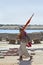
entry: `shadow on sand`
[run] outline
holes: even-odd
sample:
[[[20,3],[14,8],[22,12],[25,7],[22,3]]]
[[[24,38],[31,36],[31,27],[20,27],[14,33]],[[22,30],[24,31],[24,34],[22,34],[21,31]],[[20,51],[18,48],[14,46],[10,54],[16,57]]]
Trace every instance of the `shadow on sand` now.
[[[23,61],[18,61],[20,62],[19,65],[31,65],[32,61],[26,60],[21,60]]]

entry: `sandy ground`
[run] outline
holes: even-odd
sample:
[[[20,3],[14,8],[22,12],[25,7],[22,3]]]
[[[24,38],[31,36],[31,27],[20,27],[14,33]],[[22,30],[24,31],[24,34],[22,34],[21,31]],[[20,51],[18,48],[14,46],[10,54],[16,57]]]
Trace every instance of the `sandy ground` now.
[[[7,56],[4,58],[0,58],[0,65],[18,65],[18,62],[20,61],[17,60],[18,56]]]
[[[30,52],[33,53],[35,53],[35,55],[32,55],[33,57],[34,58],[30,61],[29,62],[29,58],[23,58],[23,60],[21,61],[18,60],[19,56],[5,56],[4,58],[0,58],[0,65],[43,65],[43,49],[39,50],[35,50]],[[15,46],[11,45],[6,44],[8,45],[4,44],[5,45],[2,44],[1,43],[0,48],[2,48],[6,47],[4,48],[8,47],[6,48],[13,47]],[[43,48],[43,44],[38,44],[34,46],[34,44],[31,49],[37,48],[40,47],[38,48]],[[16,45],[15,47],[20,47]],[[28,50],[28,52],[29,52],[29,51]]]
[[[0,65],[43,65],[43,51],[42,50],[40,51],[34,51],[35,55],[33,55],[33,59],[30,61],[29,62],[29,58],[26,58],[21,61],[18,60],[19,56],[7,56],[4,58],[0,58]]]

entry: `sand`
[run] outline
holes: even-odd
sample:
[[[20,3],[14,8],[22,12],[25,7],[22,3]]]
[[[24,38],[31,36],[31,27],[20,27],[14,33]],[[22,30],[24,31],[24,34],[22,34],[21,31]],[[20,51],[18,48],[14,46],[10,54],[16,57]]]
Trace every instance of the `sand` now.
[[[41,50],[36,50],[38,51],[34,51],[35,55],[33,55],[33,59],[30,61],[29,62],[29,58],[23,58],[23,60],[21,61],[18,60],[19,56],[5,56],[5,58],[0,58],[0,65],[43,65],[43,51]]]
[[[31,51],[35,53],[36,54],[31,56],[33,56],[33,58],[30,62],[29,59],[28,57],[28,59],[26,58],[21,61],[18,60],[19,56],[5,56],[4,58],[0,58],[0,65],[43,65],[43,50],[41,49],[42,50],[37,50]],[[12,47],[13,47],[13,45],[3,44],[2,45],[1,43],[0,48],[3,47],[1,48],[5,47],[9,47],[7,48]],[[43,48],[43,44],[36,44],[31,48],[34,48],[37,47],[35,48],[39,47]],[[17,46],[17,45],[16,44],[16,46]]]

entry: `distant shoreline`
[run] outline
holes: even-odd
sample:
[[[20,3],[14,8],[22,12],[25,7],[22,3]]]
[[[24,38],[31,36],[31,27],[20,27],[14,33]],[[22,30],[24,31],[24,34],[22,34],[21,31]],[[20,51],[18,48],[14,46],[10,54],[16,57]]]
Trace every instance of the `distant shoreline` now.
[[[19,30],[19,28],[25,26],[23,25],[1,25],[0,23],[0,29],[9,30]],[[43,25],[29,25],[25,28],[28,30],[43,30]]]

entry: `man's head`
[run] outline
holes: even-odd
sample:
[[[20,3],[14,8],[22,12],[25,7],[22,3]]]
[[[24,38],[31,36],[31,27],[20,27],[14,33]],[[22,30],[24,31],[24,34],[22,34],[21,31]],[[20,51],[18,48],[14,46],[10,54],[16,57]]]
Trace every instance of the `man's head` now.
[[[22,27],[20,27],[20,30],[22,30]]]
[[[19,30],[21,31],[19,32],[23,32],[23,30],[21,26]]]

